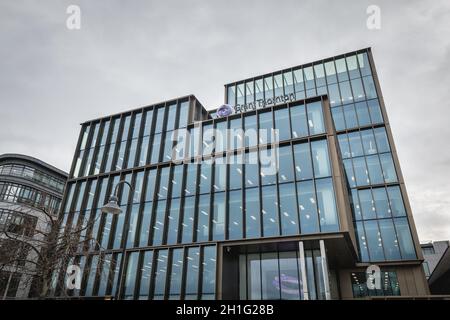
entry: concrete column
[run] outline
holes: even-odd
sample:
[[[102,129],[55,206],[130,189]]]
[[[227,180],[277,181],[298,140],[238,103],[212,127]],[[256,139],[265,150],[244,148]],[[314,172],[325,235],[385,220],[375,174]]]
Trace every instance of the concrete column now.
[[[328,267],[325,247],[324,240],[319,240],[320,245],[320,249],[322,264],[321,262],[322,267],[322,271],[323,279],[324,283],[325,295],[326,300],[331,300],[331,296],[329,279],[328,272]]]
[[[302,280],[302,290],[303,292],[304,300],[309,300],[308,285],[306,271],[306,263],[304,249],[303,241],[299,241],[299,250],[300,264],[300,268]]]

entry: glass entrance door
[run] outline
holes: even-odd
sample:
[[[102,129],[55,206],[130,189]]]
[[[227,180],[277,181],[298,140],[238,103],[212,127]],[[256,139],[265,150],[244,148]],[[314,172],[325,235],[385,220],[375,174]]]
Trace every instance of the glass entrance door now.
[[[304,300],[302,277],[299,257],[297,251],[288,251],[286,252],[270,252],[241,254],[239,257],[239,267],[240,299],[245,300]],[[310,299],[325,299],[320,254],[320,250],[305,250],[305,255],[306,275],[308,290]]]

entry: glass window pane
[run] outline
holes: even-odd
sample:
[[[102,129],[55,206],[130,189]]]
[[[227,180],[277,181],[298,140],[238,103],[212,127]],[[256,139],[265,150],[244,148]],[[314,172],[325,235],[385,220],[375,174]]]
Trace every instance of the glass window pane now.
[[[369,261],[368,249],[366,236],[365,233],[363,226],[363,222],[357,222],[356,225],[356,231],[358,240],[360,256],[361,256],[361,261],[365,261],[363,262]]]
[[[328,178],[329,179],[322,179],[316,180],[317,198],[319,210],[321,232],[330,232],[339,231],[339,225],[337,211],[336,206],[334,189],[332,179]]]
[[[186,180],[184,192],[185,196],[190,196],[195,195],[196,191],[197,181],[197,171],[199,166],[196,164],[191,164],[191,163],[186,165]]]
[[[157,108],[155,112],[156,112],[156,122],[154,132],[155,134],[160,133],[163,131],[164,119],[164,114],[165,108],[163,107],[159,107],[161,108]]]
[[[306,113],[305,105],[301,104],[302,105],[296,105],[291,107],[290,109],[291,115],[292,133],[292,137],[294,138],[298,138],[308,136],[308,129]]]
[[[356,113],[354,104],[348,104],[350,105],[345,105],[343,108],[345,120],[346,121],[347,129],[358,127],[358,123]]]
[[[295,191],[295,186],[292,182],[287,184],[283,184],[279,186],[280,204],[280,211],[281,223],[282,235],[290,235],[299,233],[299,225],[297,209],[297,205]]]
[[[237,96],[237,105],[244,105],[245,103],[245,91],[244,84],[242,83],[237,85],[236,98]]]
[[[328,87],[328,92],[330,101],[330,105],[333,107],[334,106],[341,105],[341,99],[338,85],[337,83],[335,84],[329,84]]]
[[[258,188],[245,189],[245,198],[246,204],[245,208],[246,226],[246,238],[260,237],[260,207],[259,192]]]
[[[397,186],[393,186],[391,187],[387,187],[387,191],[389,196],[389,202],[392,212],[393,217],[406,216],[406,213],[400,190],[401,189]]]
[[[284,87],[284,93],[288,95],[294,92],[293,77],[293,75],[291,71],[287,71],[283,73]]]
[[[362,157],[358,158],[354,158],[353,161],[354,170],[356,181],[357,186],[362,186],[370,184],[370,182],[368,174],[368,168],[367,170],[365,159]]]
[[[384,179],[387,184],[388,183],[397,182],[397,178],[393,161],[390,153],[386,153],[384,154],[380,154],[380,158]]]
[[[311,67],[307,67],[303,69],[304,73],[305,84],[306,86],[306,90],[315,88],[314,77],[313,68]]]
[[[361,101],[365,100],[365,95],[361,79],[359,78],[357,79],[355,79],[351,80],[352,89],[353,91],[353,95],[354,101]]]
[[[341,134],[339,135],[338,136],[338,140],[341,153],[342,157],[345,159],[351,157],[350,147],[347,134]]]
[[[139,252],[133,252],[128,255],[127,269],[125,278],[124,291],[124,299],[128,300],[129,299],[133,299],[134,297],[134,293],[136,278],[138,263]]]
[[[236,155],[231,155],[229,158],[229,163],[228,167],[229,173],[229,188],[230,190],[237,189],[241,189],[242,187],[243,171],[242,167],[243,159],[243,154],[240,153]]]
[[[356,111],[358,119],[359,125],[360,126],[366,126],[371,124],[371,120],[369,114],[369,113],[366,102],[365,101],[363,102],[359,102],[355,104]]]
[[[168,256],[168,250],[159,250],[155,252],[157,255],[156,260],[156,264],[154,268],[154,291],[153,300],[163,300],[166,289],[166,283]]]
[[[249,115],[251,116],[246,116],[244,117],[245,127],[245,146],[248,147],[256,146],[258,143],[258,139],[257,120],[256,115]]]
[[[287,140],[291,138],[290,122],[289,115],[289,110],[286,108],[282,108],[284,109],[279,109],[275,111],[275,128],[278,129],[278,137],[280,141],[285,140]]]
[[[346,60],[350,76],[351,79],[358,78],[360,77],[360,75],[357,60],[357,56],[355,55],[350,56],[346,57]]]
[[[297,180],[305,180],[313,178],[312,163],[311,158],[310,147],[309,143],[303,143],[294,145],[294,149],[295,165]]]
[[[330,84],[335,83],[337,82],[336,71],[334,63],[334,61],[329,61],[325,63],[325,70],[327,78],[327,83]]]
[[[225,240],[225,226],[226,204],[226,196],[225,192],[214,193],[213,206],[213,217],[212,221],[213,235],[213,240]]]
[[[371,219],[375,219],[376,217],[376,210],[374,201],[372,197],[372,194],[370,189],[363,189],[365,190],[360,190],[358,191],[359,199],[360,206],[363,217],[366,220]]]
[[[294,79],[295,91],[296,93],[305,91],[304,85],[303,74],[302,69],[296,69],[298,70],[294,70]],[[297,99],[300,99],[298,95],[297,94]]]
[[[175,199],[172,199],[170,203],[170,208],[168,218],[168,222],[169,224],[167,234],[167,244],[174,244],[178,242],[178,234],[179,234],[178,230],[180,211],[180,202],[181,202],[179,198]]]
[[[381,170],[379,159],[377,155],[374,155],[366,157],[369,174],[371,182],[371,184],[382,184],[383,182],[383,176]]]
[[[385,260],[383,249],[382,240],[380,236],[381,235],[378,226],[378,222],[375,220],[371,220],[369,221],[365,221],[364,224],[367,237],[367,242],[369,250],[370,258],[371,261],[381,261]]]
[[[315,233],[319,232],[317,205],[313,181],[305,181],[297,183],[298,202],[300,215],[300,229],[302,234]]]
[[[341,98],[342,104],[346,104],[351,103],[354,101],[353,95],[351,90],[349,81],[345,81],[340,83],[340,88],[341,94],[342,100]]]
[[[254,151],[245,154],[245,183],[246,187],[251,187],[258,186],[259,184],[259,172],[258,157],[258,153]]]
[[[182,227],[182,243],[191,243],[193,240],[193,229],[195,213],[195,197],[187,197],[186,199],[185,197],[184,209]]]
[[[264,112],[259,114],[259,143],[262,144],[266,144],[272,142],[271,138],[273,134],[272,129],[274,128],[272,118],[272,112]]]
[[[280,288],[279,278],[279,274],[278,257],[277,253],[262,253],[261,257],[262,289],[262,299],[266,300],[271,299],[280,299],[280,290],[276,288]]]
[[[183,180],[183,169],[184,169],[183,165],[180,165],[172,167],[172,175],[171,186],[172,184],[171,197],[173,198],[177,198],[181,196]]]
[[[139,298],[140,300],[147,299],[149,294],[150,284],[150,282],[152,271],[153,251],[145,251],[144,254],[141,271],[141,275],[139,291]]]
[[[264,94],[263,81],[262,79],[258,79],[256,80],[255,81],[255,97],[256,101],[258,101],[264,99]]]
[[[151,160],[150,162],[151,164],[155,164],[159,162],[160,154],[161,136],[161,134],[160,133],[153,136],[151,156]]]
[[[229,224],[228,229],[229,235],[229,239],[241,239],[243,236],[243,222],[242,193],[240,190],[236,190],[229,193]]]
[[[199,247],[188,248],[187,259],[186,280],[185,295],[185,299],[188,300],[196,299],[198,295],[198,290],[199,268],[200,263],[199,260],[200,251],[199,253]]]
[[[264,237],[271,236],[275,236],[279,235],[278,205],[277,192],[276,186],[268,186],[262,188],[262,212],[264,231],[263,230]]]
[[[226,121],[216,122],[216,129],[214,133],[215,135],[214,139],[215,143],[215,152],[222,152],[226,150],[227,150],[227,123]]]
[[[370,75],[371,74],[371,70],[369,62],[367,53],[362,53],[357,55],[358,59],[359,66],[362,76]]]
[[[367,100],[370,115],[372,122],[372,124],[382,123],[383,122],[383,118],[381,112],[380,105],[379,107],[378,99]]]
[[[399,260],[401,259],[399,247],[398,242],[393,223],[391,219],[380,219],[379,223],[383,244],[385,255],[387,260]]]
[[[325,132],[325,126],[323,118],[322,107],[322,106],[321,102],[313,102],[315,103],[311,103],[307,104],[308,123],[310,132],[311,135],[323,133]]]
[[[294,181],[294,168],[293,163],[292,150],[291,145],[287,145],[279,148],[279,162],[278,179],[279,183]]]
[[[183,128],[187,126],[188,125],[189,107],[189,102],[187,101],[185,101],[180,103],[180,108],[179,123],[178,128]],[[234,103],[233,104],[234,106]]]
[[[367,155],[376,154],[377,152],[375,140],[375,138],[371,129],[367,130],[365,130],[361,131],[361,135],[364,152]]]
[[[336,66],[339,82],[341,82],[347,80],[348,80],[347,68],[346,65],[345,58],[342,58],[335,61],[336,62]]]
[[[212,166],[211,164],[204,161],[203,162],[200,167],[201,169],[199,180],[199,192],[202,193],[208,193],[211,191],[212,177]]]
[[[346,127],[343,110],[342,107],[335,107],[331,109],[332,113],[333,120],[335,127],[336,131],[346,130]]]
[[[314,168],[314,174],[316,178],[331,176],[331,166],[329,158],[327,140],[320,140],[311,142],[312,157]]]
[[[152,202],[147,202],[149,203],[145,203],[142,213],[142,214],[139,239],[139,246],[142,247],[147,246],[149,238],[150,230],[151,219],[152,207]]]
[[[325,78],[324,65],[322,64],[317,64],[315,65],[314,66],[314,71],[316,79],[316,83],[317,87],[320,87],[325,86]]]
[[[384,126],[380,128],[375,128],[374,130],[376,142],[378,149],[378,151],[379,153],[390,152],[390,149],[388,140]]]
[[[360,133],[358,132],[353,132],[348,134],[349,141],[351,152],[351,156],[354,157],[362,156],[364,154],[361,140]]]
[[[172,251],[172,260],[170,280],[169,295],[169,299],[180,299],[182,280],[184,258],[183,260],[184,248],[177,248]]]
[[[372,190],[376,209],[378,218],[384,218],[389,217],[391,216],[391,212],[389,206],[387,194],[385,188],[376,188]]]
[[[227,171],[226,158],[222,157],[215,159],[215,163],[214,170],[215,172],[214,177],[213,192],[216,192],[225,191],[226,187]]]
[[[247,268],[247,283],[246,285],[248,289],[248,299],[257,300],[261,300],[261,257],[259,253],[255,254],[248,254],[247,257],[246,270]]]
[[[145,121],[143,133],[144,136],[147,136],[151,134],[151,130],[153,117],[153,110],[149,110],[145,112]]]
[[[395,218],[394,222],[397,233],[399,243],[402,257],[404,259],[417,259],[415,251],[407,218]]]
[[[206,194],[199,197],[199,201],[197,213],[197,242],[205,241],[209,241],[209,233],[210,211],[210,194]]]
[[[273,90],[273,77],[271,76],[264,78],[264,85],[265,99],[267,100],[273,98],[274,95]]]
[[[159,185],[158,194],[157,192],[158,199],[166,199],[168,195],[168,187],[169,181],[170,167],[164,167],[159,169],[159,179],[160,177]]]
[[[203,248],[203,259],[202,263],[203,267],[202,292],[202,299],[215,299],[216,270],[216,246],[208,246]]]
[[[281,299],[286,300],[303,300],[304,298],[302,293],[301,278],[300,271],[299,273],[297,254],[294,252],[279,252],[280,281],[282,282],[281,289]],[[289,285],[285,284],[289,283]]]
[[[155,204],[157,205],[156,210],[156,214],[154,223],[153,228],[153,240],[152,244],[155,246],[157,245],[161,245],[163,242],[163,235],[165,223],[165,222],[166,200],[160,200]]]
[[[227,87],[227,103],[234,107],[235,104],[235,97],[236,99],[235,85],[231,85]]]
[[[175,129],[176,113],[177,109],[177,105],[176,103],[174,104],[170,104],[172,105],[168,106],[168,114],[166,131],[170,131]]]
[[[283,91],[282,74],[278,74],[274,76],[274,83],[275,97],[279,97],[283,95],[284,94]]]
[[[363,81],[366,93],[367,100],[368,99],[372,99],[377,98],[377,95],[375,85],[372,76],[366,76],[368,77],[363,77]]]

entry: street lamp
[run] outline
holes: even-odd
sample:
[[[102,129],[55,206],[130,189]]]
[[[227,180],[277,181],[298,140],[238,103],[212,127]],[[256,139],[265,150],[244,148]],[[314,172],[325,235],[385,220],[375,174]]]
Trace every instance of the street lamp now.
[[[101,208],[101,212],[108,214],[118,215],[118,214],[122,213],[122,209],[120,207],[118,203],[118,189],[119,185],[123,184],[127,184],[130,188],[131,192],[133,189],[130,183],[124,180],[120,180],[115,187],[114,192],[110,197],[108,203],[107,203]]]
[[[118,200],[118,187],[122,184],[127,184],[129,187],[131,192],[133,192],[133,188],[130,183],[124,180],[119,181],[115,187],[114,192],[109,198],[109,201],[101,208],[101,212],[107,214],[118,215],[122,213],[122,210],[119,205]],[[123,239],[123,243],[124,243],[122,251],[121,266],[119,272],[118,278],[119,282],[119,287],[116,295],[115,296],[117,300],[120,295],[122,288],[122,275],[125,265],[126,243],[128,235],[129,229],[129,220],[125,218],[125,229]]]

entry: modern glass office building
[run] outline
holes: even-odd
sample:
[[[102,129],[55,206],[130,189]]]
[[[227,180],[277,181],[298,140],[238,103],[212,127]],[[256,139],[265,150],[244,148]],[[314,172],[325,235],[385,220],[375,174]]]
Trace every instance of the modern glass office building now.
[[[18,154],[1,154],[0,159],[0,299],[22,299],[34,294],[32,288],[32,283],[38,272],[36,262],[38,258],[36,251],[43,253],[45,239],[49,232],[50,218],[57,219],[67,177],[66,173],[38,159],[29,156]]]
[[[370,48],[361,50],[225,85],[225,107],[207,111],[194,96],[187,96],[83,123],[63,203],[63,223],[67,229],[91,221],[93,225],[84,232],[98,241],[73,260],[83,271],[81,290],[71,290],[70,295],[86,297],[113,297],[121,299],[343,299],[376,296],[415,296],[429,293],[421,263],[422,256]],[[132,189],[123,183],[119,188],[119,201],[124,213],[114,216],[100,212],[118,181],[130,182]],[[366,286],[366,268],[373,264],[380,268],[381,285],[374,289]]]

